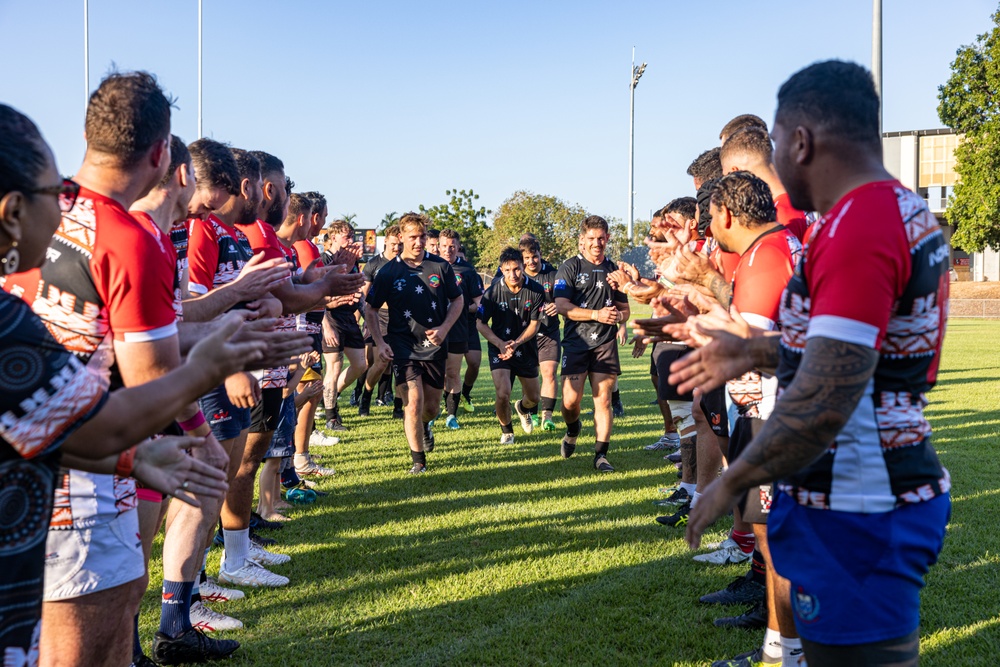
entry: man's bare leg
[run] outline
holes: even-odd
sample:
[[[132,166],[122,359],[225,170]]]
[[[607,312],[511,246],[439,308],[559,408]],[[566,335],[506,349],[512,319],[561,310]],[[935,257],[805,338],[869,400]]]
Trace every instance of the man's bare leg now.
[[[131,663],[132,641],[133,605],[122,603],[129,599],[137,584],[133,581],[108,589],[69,600],[43,603],[39,664],[43,667],[120,667]]]

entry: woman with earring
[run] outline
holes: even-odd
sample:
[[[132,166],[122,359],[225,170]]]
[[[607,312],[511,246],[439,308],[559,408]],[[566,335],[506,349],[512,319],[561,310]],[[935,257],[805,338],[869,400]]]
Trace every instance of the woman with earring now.
[[[236,315],[190,351],[188,364],[154,382],[109,394],[106,381],[84,365],[56,341],[25,300],[32,301],[36,295],[24,294],[6,279],[14,273],[37,270],[45,260],[53,234],[60,223],[61,213],[72,208],[80,186],[58,176],[53,154],[32,121],[9,106],[0,104],[0,283],[7,291],[0,291],[0,649],[4,664],[37,664],[46,536],[53,513],[54,484],[63,455],[77,467],[135,477],[151,488],[198,506],[197,496],[221,498],[226,489],[225,474],[187,455],[184,451],[202,444],[202,438],[170,437],[143,441],[167,426],[180,409],[253,360],[263,357],[263,343],[229,343],[241,324]]]

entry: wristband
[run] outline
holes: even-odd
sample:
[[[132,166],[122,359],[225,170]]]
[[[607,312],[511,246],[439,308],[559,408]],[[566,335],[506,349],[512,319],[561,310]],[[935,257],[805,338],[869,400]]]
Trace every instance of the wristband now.
[[[192,432],[207,422],[203,413],[200,409],[193,417],[187,420],[178,422],[179,427],[185,432]]]
[[[592,310],[591,317],[592,320],[596,321],[598,318],[598,311],[596,310]]]
[[[134,466],[134,461],[136,450],[136,446],[133,446],[120,453],[116,464],[115,473],[118,477],[126,478],[131,476]]]

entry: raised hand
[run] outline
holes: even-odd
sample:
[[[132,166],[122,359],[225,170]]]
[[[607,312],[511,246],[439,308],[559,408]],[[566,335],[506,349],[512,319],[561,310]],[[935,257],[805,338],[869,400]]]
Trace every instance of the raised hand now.
[[[264,261],[264,252],[256,254],[245,264],[236,280],[232,284],[240,301],[248,301],[259,298],[278,286],[291,276],[288,263],[283,259],[276,258]]]
[[[219,320],[217,329],[194,345],[188,355],[188,362],[207,372],[214,378],[216,383],[220,382],[228,376],[243,369],[247,363],[263,359],[266,351],[266,344],[258,340],[239,340],[234,338],[244,325],[243,319],[237,314],[229,314]]]

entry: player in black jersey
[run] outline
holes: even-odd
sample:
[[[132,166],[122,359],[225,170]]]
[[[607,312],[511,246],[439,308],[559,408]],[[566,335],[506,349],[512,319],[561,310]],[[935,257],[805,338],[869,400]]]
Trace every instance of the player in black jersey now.
[[[446,425],[452,429],[460,428],[457,416],[462,387],[460,376],[462,361],[469,349],[468,315],[476,313],[483,294],[481,282],[475,269],[471,264],[459,260],[460,237],[458,233],[451,229],[444,229],[439,236],[439,244],[440,256],[451,264],[458,283],[463,291],[465,310],[449,333],[447,342],[448,354],[446,366],[445,387],[444,394],[447,418]]]
[[[554,295],[559,313],[565,318],[562,364],[563,391],[562,412],[568,429],[562,443],[562,454],[566,459],[573,454],[581,428],[579,417],[584,384],[589,377],[594,403],[594,416],[596,441],[594,467],[601,472],[614,471],[607,458],[613,419],[611,404],[613,387],[620,370],[616,338],[619,324],[629,318],[629,307],[626,295],[609,282],[609,277],[618,268],[604,254],[609,239],[608,222],[599,216],[589,216],[582,223],[579,255],[564,262],[558,271],[554,289]]]
[[[468,333],[469,337],[468,342],[469,349],[465,352],[466,369],[463,380],[459,404],[465,412],[472,413],[476,410],[471,398],[471,392],[478,377],[482,359],[482,344],[477,325],[477,310],[470,311],[467,315]],[[474,279],[480,293],[484,292],[484,285],[481,275],[475,270],[469,273],[469,278]],[[457,264],[472,266],[466,258],[464,246],[460,246]]]
[[[560,324],[553,293],[557,269],[541,258],[539,244],[533,237],[527,238],[522,237],[519,246],[523,261],[525,275],[537,282],[544,288],[545,302],[542,307],[536,341],[541,379],[541,425],[544,431],[555,431],[553,415],[558,388],[557,383],[557,370],[560,358]]]
[[[372,328],[378,327],[384,337],[387,333],[388,317],[388,310],[383,306],[378,312],[378,317],[373,321],[365,320],[365,330],[366,358],[368,362],[368,370],[363,380],[363,387],[359,401],[359,416],[368,416],[370,412],[372,394],[377,385],[379,390],[377,396],[382,405],[389,405],[391,400],[394,407],[394,416],[402,417],[401,403],[399,398],[393,398],[391,376],[388,361],[380,357],[377,353],[371,332]],[[379,270],[397,256],[400,250],[400,231],[398,225],[392,225],[385,230],[384,252],[369,260],[364,267],[365,284],[364,291],[366,296]]]
[[[402,251],[396,259],[381,268],[375,277],[366,299],[365,312],[367,321],[376,321],[379,307],[388,303],[389,317],[386,337],[374,326],[371,330],[379,355],[392,363],[398,395],[403,398],[405,413],[405,430],[413,463],[410,472],[416,474],[426,472],[426,452],[434,449],[434,438],[429,424],[437,415],[444,386],[447,335],[464,311],[464,296],[450,264],[439,257],[425,253],[427,216],[411,212],[404,215],[400,221]]]
[[[531,434],[533,429],[532,417],[537,411],[539,398],[537,334],[542,307],[545,302],[544,287],[524,275],[524,266],[520,251],[509,247],[500,254],[499,263],[503,278],[494,281],[483,296],[478,312],[478,330],[487,339],[489,361],[496,392],[496,412],[501,428],[501,444],[513,444],[514,440],[510,402],[512,375],[520,379],[523,397],[514,405],[525,434]]]

